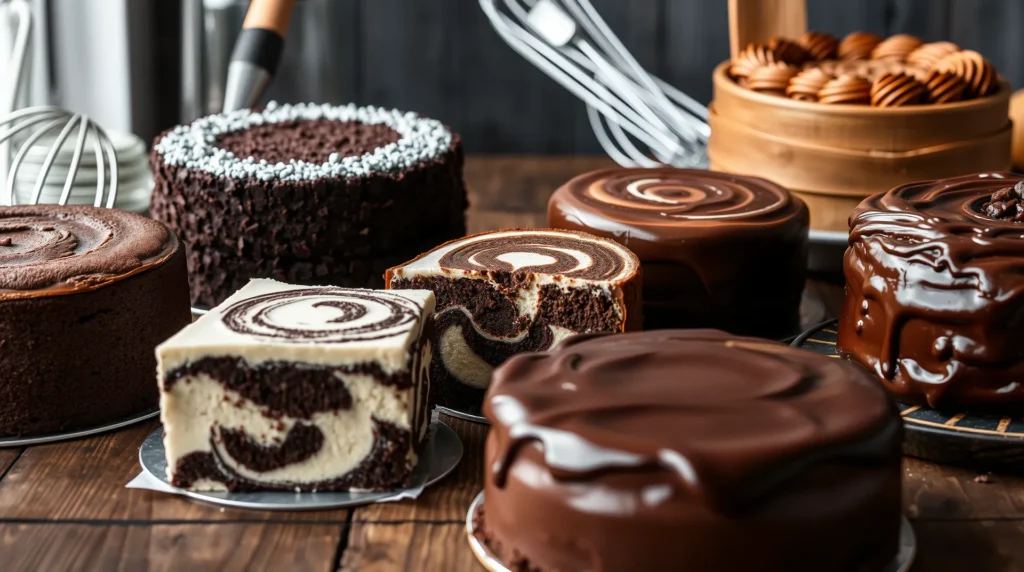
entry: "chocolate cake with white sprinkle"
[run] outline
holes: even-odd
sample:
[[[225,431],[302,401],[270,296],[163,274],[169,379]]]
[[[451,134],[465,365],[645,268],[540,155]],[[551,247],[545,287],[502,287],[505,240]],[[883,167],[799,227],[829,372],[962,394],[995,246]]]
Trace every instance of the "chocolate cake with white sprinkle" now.
[[[466,195],[462,175],[463,156],[460,138],[441,122],[410,113],[372,107],[270,104],[261,111],[245,110],[205,117],[167,131],[155,140],[151,158],[155,181],[151,215],[171,227],[186,245],[193,305],[214,307],[253,278],[271,278],[298,284],[380,288],[383,270],[437,244],[465,234]]]

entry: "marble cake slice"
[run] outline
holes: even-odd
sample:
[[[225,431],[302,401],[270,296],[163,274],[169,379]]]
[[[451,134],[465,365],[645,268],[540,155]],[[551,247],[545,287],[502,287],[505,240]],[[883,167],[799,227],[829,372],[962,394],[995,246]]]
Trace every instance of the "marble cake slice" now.
[[[435,296],[424,289],[398,292],[330,287],[300,287],[267,280],[255,280],[157,348],[161,408],[169,479],[175,487],[197,490],[289,490],[312,491],[385,490],[410,486],[419,451],[430,423],[430,340]]]
[[[513,229],[473,235],[443,244],[405,264],[386,271],[385,286],[391,290],[428,289],[437,297],[432,374],[440,405],[463,412],[479,412],[493,369],[517,353],[547,350],[566,337],[579,333],[616,332],[641,329],[641,270],[638,258],[628,249],[611,240],[576,231],[544,229]]]

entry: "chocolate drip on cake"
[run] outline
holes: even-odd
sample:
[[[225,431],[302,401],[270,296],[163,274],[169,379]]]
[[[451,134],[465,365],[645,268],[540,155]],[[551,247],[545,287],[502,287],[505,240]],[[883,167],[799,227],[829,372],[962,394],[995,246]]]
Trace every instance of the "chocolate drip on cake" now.
[[[154,347],[190,322],[184,248],[164,225],[139,215],[118,210],[79,206],[32,206],[0,207],[0,404],[0,436],[33,436],[101,426],[153,409],[157,402],[156,388],[149,381],[156,366]]]
[[[621,243],[637,254],[644,268],[644,305],[646,329],[672,327],[716,327],[739,333],[774,337],[790,335],[798,328],[799,303],[806,273],[808,211],[803,202],[780,187],[762,179],[705,171],[677,169],[621,169],[594,171],[572,179],[554,193],[548,205],[548,223],[554,227],[590,232]]]
[[[385,280],[390,289],[430,289],[437,298],[437,318],[432,376],[438,384],[438,403],[462,411],[478,411],[492,368],[521,352],[544,350],[575,333],[621,331],[639,326],[639,267],[634,255],[616,243],[581,233],[538,229],[501,231],[476,235],[447,243],[399,267],[389,270]]]
[[[495,371],[483,410],[492,424],[484,460],[485,498],[478,534],[502,560],[524,570],[575,570],[592,568],[610,571],[678,569],[832,570],[853,572],[880,569],[896,555],[901,515],[900,421],[896,409],[866,371],[842,361],[762,340],[705,330],[662,330],[628,334],[577,336],[550,352],[515,356]]]
[[[272,278],[299,284],[380,287],[383,270],[432,246],[465,233],[464,213],[467,204],[462,174],[463,155],[460,138],[438,121],[392,110],[346,106],[283,105],[256,112],[245,111],[206,117],[158,136],[151,158],[155,181],[151,210],[154,217],[168,224],[187,245],[193,304],[212,308],[255,277]]]
[[[1022,411],[1024,391],[1019,382],[1024,372],[1024,353],[1019,342],[1024,329],[1018,317],[1024,300],[1024,228],[1010,216],[992,217],[991,208],[1001,209],[1009,189],[1019,185],[1022,177],[1007,173],[985,173],[946,180],[905,185],[865,200],[851,215],[850,247],[843,265],[848,288],[840,320],[838,343],[841,354],[867,365],[897,397],[941,408],[997,409],[1010,412]]]

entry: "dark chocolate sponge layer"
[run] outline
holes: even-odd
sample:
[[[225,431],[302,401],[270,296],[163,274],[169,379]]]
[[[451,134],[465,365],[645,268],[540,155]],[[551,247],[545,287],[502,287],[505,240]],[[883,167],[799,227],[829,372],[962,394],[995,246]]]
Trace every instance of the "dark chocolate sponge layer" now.
[[[0,410],[0,436],[29,436],[94,427],[119,420],[155,407],[159,397],[153,374],[156,368],[155,347],[190,322],[184,251],[175,239],[172,256],[160,264],[142,272],[92,290],[64,295],[43,295],[0,302]]]
[[[450,149],[438,157],[398,171],[354,177],[291,181],[218,176],[207,171],[169,164],[157,150],[150,155],[155,181],[151,214],[177,232],[187,247],[192,304],[213,307],[253,278],[270,278],[297,284],[380,288],[384,270],[465,232],[466,193],[462,176],[463,154],[460,139],[453,135]],[[290,149],[301,158],[320,152],[309,149],[318,139],[293,140]],[[265,132],[258,138],[263,148],[271,147]],[[353,122],[333,122],[343,130]],[[365,132],[366,141],[378,141]],[[289,137],[287,128],[279,136]]]

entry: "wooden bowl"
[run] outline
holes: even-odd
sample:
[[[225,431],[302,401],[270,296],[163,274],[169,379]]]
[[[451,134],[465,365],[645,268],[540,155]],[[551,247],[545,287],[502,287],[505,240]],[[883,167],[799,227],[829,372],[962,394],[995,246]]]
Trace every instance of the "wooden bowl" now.
[[[714,70],[714,99],[708,111],[711,130],[708,152],[713,170],[762,176],[791,189],[806,200],[811,211],[811,228],[819,230],[846,231],[849,211],[865,197],[913,181],[942,178],[989,170],[1007,170],[1011,164],[1012,125],[1008,117],[1010,88],[1004,80],[996,95],[951,104],[880,108],[863,105],[826,105],[763,94],[743,88],[726,75],[727,62]]]

